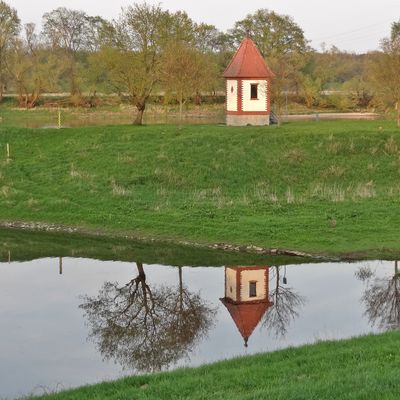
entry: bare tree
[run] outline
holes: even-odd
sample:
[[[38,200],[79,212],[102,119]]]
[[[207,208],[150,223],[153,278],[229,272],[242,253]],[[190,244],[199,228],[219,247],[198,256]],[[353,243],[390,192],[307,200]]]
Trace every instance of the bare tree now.
[[[43,45],[40,41],[35,31],[35,24],[30,23],[25,25],[24,30],[24,37],[14,39],[12,48],[9,53],[7,61],[7,68],[14,81],[18,94],[18,102],[21,107],[30,108],[35,107],[41,96],[46,90],[50,90],[55,87],[60,74],[56,57],[45,49]]]
[[[263,326],[272,329],[276,336],[284,337],[287,333],[288,327],[292,321],[298,317],[300,308],[306,303],[306,298],[298,294],[291,288],[283,285],[281,281],[281,267],[274,267],[275,271],[275,286],[270,293],[270,298],[274,305],[266,313],[263,320]]]
[[[365,281],[367,286],[361,300],[365,307],[365,314],[368,318],[371,324],[377,326],[381,329],[387,330],[400,328],[400,276],[398,266],[398,261],[395,261],[394,269],[394,273],[391,277],[383,278],[377,277],[376,274],[369,270],[368,274],[365,269],[362,273],[358,272],[356,275],[359,279]]]
[[[84,310],[91,329],[90,337],[97,345],[100,351],[106,359],[113,359],[121,363],[125,367],[143,371],[158,371],[171,365],[188,355],[198,340],[206,334],[211,326],[211,321],[214,311],[204,303],[199,295],[191,293],[184,287],[181,278],[178,291],[174,288],[163,286],[151,289],[147,282],[144,268],[141,263],[137,263],[138,275],[127,284],[121,287],[116,283],[106,282],[97,297],[86,297],[80,307]]]
[[[215,310],[208,307],[202,300],[199,294],[190,292],[187,287],[183,284],[182,268],[178,266],[179,278],[178,287],[173,290],[174,295],[168,298],[167,306],[171,313],[170,328],[171,326],[171,336],[176,338],[181,344],[187,348],[192,348],[199,340],[205,336],[212,324],[211,319],[215,314]]]

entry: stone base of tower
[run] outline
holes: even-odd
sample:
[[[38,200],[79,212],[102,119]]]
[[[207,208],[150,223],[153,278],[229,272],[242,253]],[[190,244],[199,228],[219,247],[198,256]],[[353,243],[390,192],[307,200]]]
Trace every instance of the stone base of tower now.
[[[269,125],[270,123],[270,115],[227,115],[226,118],[226,125],[231,126],[249,126],[247,125],[256,126],[262,126]]]

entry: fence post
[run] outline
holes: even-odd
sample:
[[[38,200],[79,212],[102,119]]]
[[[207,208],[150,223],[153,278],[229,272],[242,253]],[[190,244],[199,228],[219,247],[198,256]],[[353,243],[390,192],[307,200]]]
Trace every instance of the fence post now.
[[[61,110],[59,106],[58,111],[58,129],[61,129]]]

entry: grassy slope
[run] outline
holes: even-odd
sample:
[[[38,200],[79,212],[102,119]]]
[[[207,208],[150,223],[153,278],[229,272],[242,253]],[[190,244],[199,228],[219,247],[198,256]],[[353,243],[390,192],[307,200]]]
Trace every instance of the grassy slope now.
[[[400,341],[400,332],[393,332],[377,336],[371,336],[338,342],[329,342],[271,353],[227,361],[191,370],[180,370],[170,373],[148,376],[132,377],[111,383],[107,383],[49,396],[42,399],[64,400],[105,399],[111,400],[146,399],[188,399],[192,400],[209,399],[251,400],[258,399],[319,399],[398,399],[399,392],[398,375],[400,360],[398,349]]]
[[[288,248],[319,252],[340,252],[391,249],[400,252],[400,243],[398,239],[400,178],[400,133],[392,123],[379,121],[357,122],[290,123],[282,127],[256,127],[236,128],[221,126],[189,126],[105,127],[57,130],[32,130],[0,128],[1,161],[0,166],[0,219],[42,221],[122,231],[162,238],[177,238],[203,242],[224,242]],[[10,143],[12,159],[9,163],[5,161],[5,143]]]

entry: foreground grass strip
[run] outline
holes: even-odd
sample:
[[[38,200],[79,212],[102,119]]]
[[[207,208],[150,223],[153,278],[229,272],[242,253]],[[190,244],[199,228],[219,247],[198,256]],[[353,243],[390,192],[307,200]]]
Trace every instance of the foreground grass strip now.
[[[400,332],[393,332],[375,336],[370,336],[337,342],[325,342],[298,348],[226,361],[196,369],[183,369],[171,373],[134,377],[43,397],[40,399],[59,400],[110,399],[114,400],[131,399],[191,399],[195,400],[206,399],[300,399],[398,399],[399,392],[398,373],[400,365],[400,356],[398,350],[400,342]]]
[[[203,243],[228,243],[242,245],[250,244],[270,248],[285,248],[317,253],[324,252],[333,254],[363,251],[385,252],[389,249],[400,252],[398,236],[400,195],[400,132],[393,123],[381,121],[341,121],[337,122],[290,123],[281,127],[232,127],[207,125],[199,126],[151,126],[139,127],[125,126],[47,130],[32,130],[0,127],[0,220],[43,222],[83,227],[106,232],[125,232],[138,237],[184,240]],[[4,149],[8,142],[12,157],[7,161]]]

